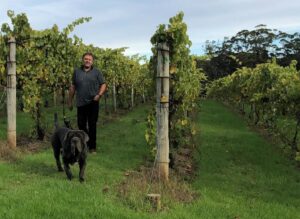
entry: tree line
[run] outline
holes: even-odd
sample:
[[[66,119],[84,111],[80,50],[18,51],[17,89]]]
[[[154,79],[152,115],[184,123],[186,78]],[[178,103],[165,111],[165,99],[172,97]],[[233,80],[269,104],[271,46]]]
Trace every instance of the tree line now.
[[[197,59],[197,67],[202,68],[210,80],[217,79],[231,74],[239,68],[246,67],[253,68],[258,64],[265,63],[273,58],[276,58],[278,64],[283,67],[288,66],[292,60],[300,60],[300,32],[288,33],[275,29],[271,29],[264,25],[260,24],[251,30],[242,30],[231,37],[225,37],[223,41],[206,41],[205,46],[205,56]],[[296,66],[298,71],[300,68],[300,62],[298,62]]]

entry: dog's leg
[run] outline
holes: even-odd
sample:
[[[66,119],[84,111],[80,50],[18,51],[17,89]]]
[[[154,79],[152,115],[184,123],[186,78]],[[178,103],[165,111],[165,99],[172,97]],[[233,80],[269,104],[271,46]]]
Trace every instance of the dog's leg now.
[[[55,157],[58,170],[58,171],[62,172],[63,170],[60,159],[60,148],[58,147],[53,147],[54,154],[54,158]]]
[[[55,132],[51,139],[51,143],[52,145],[53,151],[57,166],[58,170],[59,171],[63,171],[63,169],[61,165],[60,156],[61,145],[57,132]]]
[[[79,177],[80,182],[83,182],[84,180],[84,176],[86,165],[86,160],[84,159],[79,159],[79,166],[80,170]]]
[[[64,162],[64,169],[69,180],[72,180],[73,177],[68,163],[65,159],[63,162]]]

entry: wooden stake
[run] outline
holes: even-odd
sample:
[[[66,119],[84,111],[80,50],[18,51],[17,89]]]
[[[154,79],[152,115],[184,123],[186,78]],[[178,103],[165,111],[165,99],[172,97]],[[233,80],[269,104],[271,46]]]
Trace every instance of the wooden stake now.
[[[146,101],[145,96],[145,92],[143,87],[142,100],[143,98],[143,103],[147,102]]]
[[[147,198],[150,202],[153,208],[157,210],[155,211],[159,211],[161,208],[161,203],[160,196],[161,198],[160,194],[147,194]]]
[[[169,109],[169,48],[166,43],[158,44],[158,52],[157,75],[157,105],[156,109],[157,117],[157,135],[158,167],[158,171],[160,175],[164,181],[168,181],[169,171],[169,129],[168,125]]]
[[[131,91],[131,108],[135,107],[134,106],[134,88],[132,84]]]
[[[55,108],[57,105],[56,91],[56,87],[53,92],[53,102]]]
[[[117,105],[116,94],[116,90],[115,81],[113,81],[113,100],[114,112],[118,111],[117,110]]]
[[[9,46],[9,52],[7,66],[7,125],[7,136],[8,146],[13,149],[17,148],[16,147],[16,42],[14,37],[11,37],[9,41],[8,40]]]

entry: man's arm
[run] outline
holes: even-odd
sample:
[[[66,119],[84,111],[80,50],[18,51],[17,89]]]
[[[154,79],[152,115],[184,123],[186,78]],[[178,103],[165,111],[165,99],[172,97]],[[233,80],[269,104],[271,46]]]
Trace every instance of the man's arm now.
[[[101,97],[105,92],[107,87],[108,86],[104,83],[100,85],[98,93],[94,98],[94,101],[99,101]]]

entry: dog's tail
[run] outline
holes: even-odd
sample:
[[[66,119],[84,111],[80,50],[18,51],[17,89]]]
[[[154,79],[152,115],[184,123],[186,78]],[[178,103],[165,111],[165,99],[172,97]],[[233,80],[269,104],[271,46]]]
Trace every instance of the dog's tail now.
[[[58,124],[58,117],[57,113],[54,113],[54,121],[55,129],[57,129],[59,125]]]

